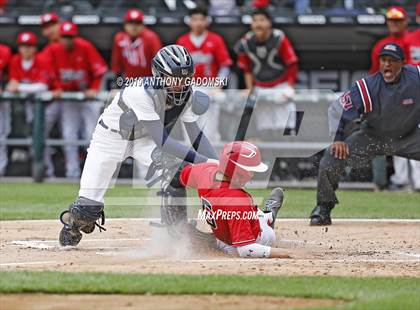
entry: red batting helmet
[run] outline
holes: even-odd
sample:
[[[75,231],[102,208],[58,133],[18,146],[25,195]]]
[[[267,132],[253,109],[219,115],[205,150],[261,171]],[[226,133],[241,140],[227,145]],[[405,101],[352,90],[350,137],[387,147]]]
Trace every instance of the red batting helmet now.
[[[32,32],[23,32],[19,34],[17,38],[17,44],[20,45],[37,45],[37,39],[36,35]]]
[[[73,37],[78,35],[78,30],[77,25],[71,22],[67,21],[68,22],[63,22],[60,26],[60,32],[59,30],[60,36],[71,36]]]
[[[144,13],[141,10],[132,8],[134,9],[128,9],[124,16],[124,21],[127,22],[136,22],[140,23],[143,22],[144,17]]]
[[[258,147],[248,142],[242,141],[235,141],[225,145],[221,152],[218,170],[226,176],[231,178],[231,183],[237,186],[242,186],[251,180],[254,172],[265,172],[268,168],[266,164],[262,163],[261,159],[261,155]]]

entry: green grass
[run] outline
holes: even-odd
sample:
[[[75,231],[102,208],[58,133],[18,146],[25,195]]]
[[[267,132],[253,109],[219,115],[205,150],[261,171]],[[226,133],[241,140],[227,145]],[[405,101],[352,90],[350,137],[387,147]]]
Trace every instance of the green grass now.
[[[55,219],[61,211],[65,209],[76,198],[78,191],[78,184],[32,184],[0,183],[0,220],[37,219]],[[340,203],[333,212],[333,218],[420,218],[420,193],[400,193],[386,192],[376,193],[368,191],[339,191],[338,196]],[[280,213],[279,217],[307,218],[315,203],[315,190],[286,190],[285,206]],[[131,205],[108,205],[105,210],[108,218],[123,217],[130,217],[159,216],[159,206],[146,207]],[[118,186],[107,192],[106,198],[130,198],[135,201],[138,199],[141,206],[141,199],[147,196],[154,196],[156,193],[143,189],[136,189],[129,186]],[[264,197],[271,191],[267,190],[251,190],[253,195]],[[189,211],[192,217],[198,210],[192,207]],[[192,196],[196,194],[191,191]]]
[[[18,272],[0,272],[0,293],[26,293],[33,292],[70,294],[74,293],[127,294],[248,294],[308,298],[337,299],[347,301],[339,309],[420,309],[420,278],[362,278],[340,277],[284,277],[262,276],[214,275],[157,275],[102,273],[77,273],[20,271]]]

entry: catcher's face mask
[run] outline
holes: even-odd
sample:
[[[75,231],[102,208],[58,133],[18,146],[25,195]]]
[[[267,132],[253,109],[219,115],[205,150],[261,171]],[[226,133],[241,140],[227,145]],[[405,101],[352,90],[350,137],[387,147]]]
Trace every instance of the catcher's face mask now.
[[[163,87],[169,100],[176,105],[183,105],[188,99],[192,89],[190,85],[191,79],[190,77],[177,77],[165,76],[164,79]]]

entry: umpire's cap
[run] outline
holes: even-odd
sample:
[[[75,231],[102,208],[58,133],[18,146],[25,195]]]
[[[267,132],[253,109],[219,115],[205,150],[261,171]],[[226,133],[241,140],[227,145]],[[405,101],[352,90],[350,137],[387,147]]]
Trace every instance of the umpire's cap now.
[[[403,50],[398,44],[394,43],[389,43],[384,45],[383,45],[380,51],[379,56],[390,56],[398,60],[404,60],[404,52]]]

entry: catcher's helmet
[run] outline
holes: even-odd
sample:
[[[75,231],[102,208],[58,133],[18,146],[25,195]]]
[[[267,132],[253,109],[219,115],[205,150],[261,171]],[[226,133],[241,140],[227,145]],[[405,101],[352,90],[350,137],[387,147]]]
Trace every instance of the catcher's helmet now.
[[[258,147],[249,142],[241,141],[235,141],[225,145],[221,151],[218,170],[226,176],[231,178],[231,183],[232,185],[241,187],[251,180],[254,172],[267,172],[268,166],[261,161],[261,155]]]
[[[170,45],[160,49],[153,59],[152,62],[152,70],[153,76],[164,80],[163,87],[169,99],[176,105],[182,105],[188,100],[192,91],[190,83],[186,83],[186,78],[191,78],[195,72],[192,58],[188,51],[183,47],[179,45]]]

